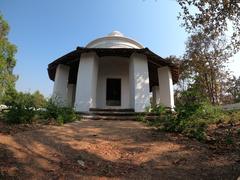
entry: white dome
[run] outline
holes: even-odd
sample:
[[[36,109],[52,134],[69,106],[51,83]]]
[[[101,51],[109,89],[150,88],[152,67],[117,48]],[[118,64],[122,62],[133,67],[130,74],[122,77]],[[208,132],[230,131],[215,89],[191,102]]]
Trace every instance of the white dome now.
[[[134,40],[126,37],[120,32],[118,31],[114,31],[112,32],[106,36],[101,38],[96,39],[92,41],[86,45],[86,48],[132,48],[139,49],[144,48],[141,44]]]

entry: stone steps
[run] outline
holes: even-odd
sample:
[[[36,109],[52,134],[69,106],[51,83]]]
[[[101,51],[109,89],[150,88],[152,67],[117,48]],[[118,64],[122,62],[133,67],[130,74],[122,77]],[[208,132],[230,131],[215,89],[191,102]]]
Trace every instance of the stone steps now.
[[[83,119],[87,119],[98,120],[102,119],[103,120],[137,120],[138,116],[145,114],[146,114],[146,113],[142,113],[135,112],[131,109],[119,109],[115,110],[111,109],[90,109],[90,111],[88,112],[81,112],[79,113]],[[154,119],[158,116],[154,113],[147,113],[148,114],[146,116],[147,119]]]
[[[134,112],[134,109],[128,108],[130,109],[114,109],[110,108],[112,109],[106,108],[100,108],[102,109],[98,108],[90,108],[90,113],[91,111],[94,112],[103,112],[101,111],[110,112]]]
[[[137,117],[133,116],[108,116],[92,115],[82,115],[80,116],[84,119],[99,120],[137,120]]]
[[[157,114],[153,113],[149,113],[145,114],[147,113],[131,112],[118,112],[110,111],[112,112],[104,111],[91,111],[89,112],[82,112],[79,114],[86,115],[97,115],[102,116],[100,115],[105,116],[136,116],[141,115],[154,116]]]
[[[106,116],[134,116],[137,114],[134,112],[118,112],[110,111],[112,112],[104,111],[91,111],[89,112],[84,112],[80,114],[85,115],[91,115]]]

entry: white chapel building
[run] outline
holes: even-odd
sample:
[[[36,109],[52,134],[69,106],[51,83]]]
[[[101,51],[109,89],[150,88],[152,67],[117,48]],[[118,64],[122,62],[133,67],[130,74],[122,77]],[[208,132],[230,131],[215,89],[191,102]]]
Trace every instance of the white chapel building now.
[[[168,60],[162,58],[131,38],[126,37],[118,31],[114,31],[105,37],[98,38],[90,42],[84,47],[78,47],[73,51],[57,59],[48,65],[48,72],[50,79],[54,81],[53,96],[60,105],[72,107],[78,112],[87,112],[93,109],[131,109],[136,112],[143,112],[150,104],[150,98],[153,104],[161,104],[170,108],[174,108],[174,99],[173,84],[177,82],[178,78],[178,66]]]

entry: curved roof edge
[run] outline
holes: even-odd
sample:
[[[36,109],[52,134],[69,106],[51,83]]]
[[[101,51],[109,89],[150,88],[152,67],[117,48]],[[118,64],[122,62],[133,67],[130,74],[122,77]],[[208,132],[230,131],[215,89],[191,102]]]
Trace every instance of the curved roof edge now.
[[[56,69],[58,64],[63,64],[71,66],[73,64],[79,61],[82,53],[94,52],[100,57],[109,56],[113,56],[130,57],[133,53],[137,53],[145,55],[147,58],[148,62],[152,64],[157,67],[168,66],[170,67],[173,80],[174,83],[177,83],[179,76],[179,64],[173,63],[172,61],[164,59],[158,55],[154,53],[147,48],[136,49],[132,48],[92,48],[78,47],[73,51],[55,60],[51,63],[48,66],[48,70],[49,78],[54,81],[55,77]]]

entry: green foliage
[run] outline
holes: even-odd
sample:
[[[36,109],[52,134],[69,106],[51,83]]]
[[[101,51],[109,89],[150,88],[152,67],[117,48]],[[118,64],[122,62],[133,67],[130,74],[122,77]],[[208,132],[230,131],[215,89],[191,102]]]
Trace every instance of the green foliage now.
[[[178,84],[178,88],[184,91],[193,85],[197,87],[197,91],[203,96],[207,97],[210,102],[214,105],[232,101],[236,102],[240,102],[239,80],[235,78],[231,79],[230,73],[227,69],[226,66],[229,61],[229,58],[239,51],[240,47],[240,30],[239,21],[240,23],[239,5],[236,1],[224,0],[219,1],[207,0],[177,0],[181,8],[180,16],[178,17],[182,19],[182,24],[186,29],[189,34],[188,40],[186,43],[186,49],[180,67],[181,76]]]
[[[8,106],[9,109],[4,113],[5,120],[9,123],[13,123],[17,124],[22,123],[31,123],[37,113],[39,108],[43,108],[45,104],[46,100],[45,100],[43,95],[38,91],[32,94],[28,93],[17,92],[14,88],[12,88],[7,91],[2,99],[3,103]]]
[[[47,102],[45,98],[39,91],[35,91],[32,95],[34,103],[34,106],[37,108],[41,108],[45,107]]]
[[[145,122],[150,125],[156,127],[165,131],[174,132],[179,132],[184,134],[187,136],[195,138],[199,140],[203,140],[205,137],[205,131],[209,124],[215,123],[221,119],[223,115],[223,113],[220,109],[220,108],[212,106],[212,105],[206,102],[199,102],[189,101],[177,106],[175,113],[174,111],[170,111],[162,106],[156,106],[152,108],[151,112],[153,112],[158,115],[158,118],[154,120],[150,120],[148,121],[142,117],[141,116],[141,121]]]
[[[179,17],[183,19],[182,24],[186,29],[190,33],[200,32],[206,35],[204,38],[212,38],[217,40],[223,36],[230,36],[231,42],[230,40],[227,44],[233,52],[237,52],[240,47],[240,29],[239,25],[240,21],[239,6],[239,1],[231,0],[222,0],[218,1],[214,0],[177,0],[182,10]],[[229,27],[232,26],[231,31],[229,35]]]
[[[188,81],[188,88],[192,88],[196,91],[201,95],[208,98],[211,103],[215,105],[222,101],[222,98],[226,91],[227,91],[226,82],[228,82],[229,74],[226,70],[225,66],[229,59],[230,55],[226,49],[226,44],[225,39],[217,40],[209,38],[205,38],[205,33],[197,33],[190,36],[186,44],[186,53],[184,54],[183,61],[182,76],[187,83]]]
[[[141,114],[137,116],[137,120],[141,122],[145,122],[145,116],[142,114]]]
[[[155,105],[152,107],[150,112],[155,113],[158,115],[161,115],[165,113],[166,111],[166,109],[163,105],[159,104],[160,105]]]
[[[61,107],[55,103],[53,99],[49,99],[46,104],[45,109],[44,113],[43,111],[44,118],[51,119],[52,119],[57,122],[57,123],[61,125],[62,124],[75,121],[78,117],[77,116],[72,108],[62,107]]]
[[[218,121],[222,118],[223,114],[223,113],[219,107],[213,106],[209,103],[208,102],[207,98],[202,96],[196,89],[197,88],[193,86],[193,87],[186,91],[184,91],[178,99],[176,103],[176,109],[177,117],[173,119],[169,119],[171,120],[165,124],[165,128],[172,131],[181,132],[187,135],[187,136],[194,137],[200,140],[204,139],[205,135],[205,131],[208,126],[208,124],[214,123]]]
[[[224,116],[222,121],[226,123],[234,124],[240,122],[240,111],[238,110],[229,110],[231,111],[226,111],[224,112]]]
[[[16,82],[17,78],[14,74],[13,76],[13,69],[15,66],[16,62],[15,57],[14,57],[17,51],[17,49],[15,45],[11,44],[8,40],[7,36],[9,32],[9,27],[7,23],[0,14],[0,102],[1,102],[3,97],[9,88],[10,89],[14,89],[15,85],[15,80]]]
[[[4,104],[5,104],[10,108],[4,114],[4,116],[7,122],[12,123],[31,123],[36,115],[38,115],[43,118],[49,120],[49,119],[53,119],[55,121],[59,124],[63,124],[69,122],[71,122],[77,119],[77,115],[75,113],[72,108],[62,107],[59,106],[55,104],[53,100],[51,99],[47,101],[45,100],[43,95],[38,91],[37,90],[34,94],[18,92],[14,89],[10,89],[5,95],[3,99]]]
[[[145,113],[144,113],[140,115],[138,115],[137,120],[148,124],[148,125],[157,127],[161,126],[161,124],[159,120],[160,117],[161,119],[166,116],[166,112],[171,112],[168,109],[163,106],[164,105],[158,104],[160,105],[152,105],[145,108]],[[151,120],[147,120],[146,117],[148,115],[157,115],[158,117],[159,118],[154,118],[153,120],[151,117]]]
[[[227,111],[223,111],[220,107],[212,105],[207,98],[198,91],[198,87],[193,85],[187,90],[182,92],[177,96],[176,101],[176,106],[175,111],[170,111],[164,107],[160,105],[149,107],[148,106],[146,114],[150,113],[154,113],[159,118],[148,120],[143,115],[138,119],[146,123],[151,126],[157,127],[157,128],[165,131],[174,132],[178,132],[186,135],[186,136],[195,138],[199,140],[203,140],[207,137],[206,132],[209,125],[221,123],[236,124],[240,122],[240,111],[238,110]],[[229,136],[226,140],[229,144],[232,138],[229,134]]]
[[[2,103],[8,106],[12,106],[13,103],[14,105],[14,102],[18,95],[18,93],[15,88],[8,88],[8,89],[4,95],[1,100],[2,100]]]
[[[4,113],[4,115],[6,122],[15,124],[24,123],[31,123],[36,113],[35,112],[35,108],[33,99],[31,94],[29,93],[19,93],[12,91],[5,99],[5,104],[8,105],[9,109]]]
[[[238,78],[234,76],[230,79],[229,80],[229,87],[227,91],[227,93],[230,93],[233,99],[233,103],[239,103],[240,101],[240,75]]]
[[[213,106],[209,103],[205,102],[197,103],[199,104],[189,102],[184,105],[185,106],[180,106],[177,110],[178,117],[177,118],[178,122],[177,127],[176,125],[178,131],[182,132],[188,136],[193,137],[194,137],[200,140],[204,139],[205,133],[205,131],[209,124],[211,124],[215,123],[220,120],[223,116],[223,113],[220,108]]]

